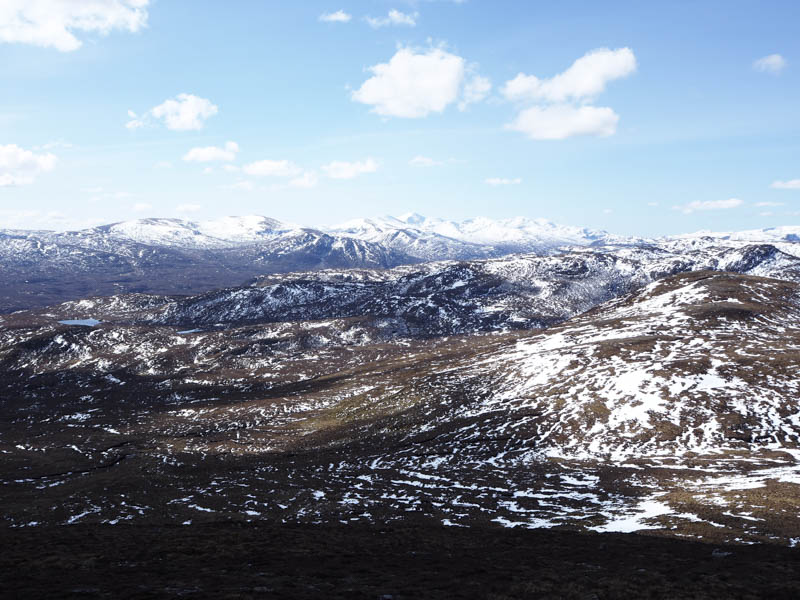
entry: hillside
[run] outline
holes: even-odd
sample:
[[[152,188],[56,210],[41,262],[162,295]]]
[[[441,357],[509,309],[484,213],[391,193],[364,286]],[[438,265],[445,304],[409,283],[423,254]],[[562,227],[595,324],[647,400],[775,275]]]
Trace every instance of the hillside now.
[[[798,283],[725,273],[699,272],[669,277],[542,332],[526,330],[417,339],[410,337],[381,338],[363,316],[329,321],[264,322],[192,332],[167,325],[105,322],[95,326],[63,325],[42,313],[18,313],[2,321],[0,356],[8,399],[2,407],[6,523],[148,522],[157,523],[255,519],[307,523],[404,521],[412,516],[435,523],[565,528],[604,531],[650,530],[717,541],[771,541],[791,543],[800,538],[797,397],[794,369],[799,357]],[[148,301],[141,301],[144,315],[153,309]]]

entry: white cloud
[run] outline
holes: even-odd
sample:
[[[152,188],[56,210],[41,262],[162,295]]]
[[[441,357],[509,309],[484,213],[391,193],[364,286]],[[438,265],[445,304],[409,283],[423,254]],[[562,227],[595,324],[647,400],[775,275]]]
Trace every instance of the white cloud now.
[[[88,201],[93,204],[105,203],[103,204],[113,203],[115,204],[121,201],[129,199],[135,196],[135,194],[124,191],[114,191],[102,188],[103,187],[94,187],[90,188],[85,188],[81,191],[90,195]]]
[[[288,185],[291,187],[302,188],[311,188],[316,186],[318,182],[318,177],[314,172],[308,171],[299,176],[289,181]]]
[[[15,144],[0,145],[0,187],[27,185],[33,183],[36,175],[54,169],[58,159],[53,153],[38,154],[20,147]]]
[[[428,157],[418,155],[413,158],[409,161],[409,165],[415,167],[429,167],[440,166],[444,164],[442,161],[438,161]]]
[[[152,205],[148,203],[137,203],[132,206],[132,210],[136,212],[146,212],[152,210]]]
[[[242,167],[242,171],[249,175],[258,176],[287,177],[295,177],[301,173],[302,169],[290,161],[286,160],[262,160],[247,164]]]
[[[549,79],[540,79],[535,76],[520,73],[503,87],[502,92],[507,99],[515,101],[538,101],[561,102],[572,100],[580,100],[594,97],[603,92],[608,82],[628,76],[636,71],[637,65],[635,55],[628,47],[614,50],[603,48],[590,51],[576,61],[565,71]]]
[[[129,110],[128,115],[131,120],[126,123],[126,129],[137,129],[146,125],[151,119],[162,120],[168,129],[177,131],[198,130],[202,129],[206,119],[218,113],[218,107],[208,100],[191,94],[181,93],[176,98],[166,100],[161,104],[152,108],[140,117],[133,111]]]
[[[605,107],[582,106],[576,107],[569,105],[553,105],[542,107],[535,106],[521,111],[515,120],[506,126],[509,129],[524,133],[533,140],[559,140],[579,135],[594,135],[603,137],[615,134],[619,117],[611,108]]]
[[[255,189],[255,185],[251,181],[245,180],[240,180],[232,184],[225,186],[221,186],[225,189],[230,189],[232,190],[249,192]]]
[[[485,179],[485,183],[492,186],[499,186],[518,185],[522,183],[522,178],[515,178],[511,179],[507,178],[489,178]]]
[[[136,32],[146,26],[148,16],[147,7],[150,0],[1,0],[0,5],[0,42],[32,44],[43,47],[51,47],[63,52],[74,51],[82,46],[82,42],[75,34],[79,32],[106,35],[113,30]]]
[[[391,9],[386,17],[375,18],[371,17],[366,17],[365,20],[374,28],[376,28],[393,25],[400,26],[416,26],[416,21],[419,15],[416,13],[410,14],[404,13],[395,9]]]
[[[145,116],[139,118],[135,112],[131,110],[127,110],[127,114],[130,120],[125,123],[125,127],[130,130],[138,129],[145,126]]]
[[[181,213],[194,213],[200,211],[203,207],[197,204],[181,204],[175,207],[176,212]]]
[[[320,15],[319,20],[323,22],[340,23],[346,23],[352,20],[352,16],[342,10],[337,11],[332,13],[324,13]]]
[[[770,187],[776,189],[800,189],[800,179],[795,179],[791,180],[781,181],[776,181],[771,184]]]
[[[222,147],[216,147],[212,146],[206,147],[196,147],[189,150],[183,157],[183,161],[194,162],[229,162],[234,161],[239,150],[239,146],[235,142],[229,141]]]
[[[72,144],[62,140],[55,140],[33,148],[35,151],[41,150],[66,149],[71,149],[76,147]]]
[[[380,63],[369,68],[373,75],[362,84],[360,88],[352,93],[352,100],[372,106],[372,111],[379,115],[412,118],[424,117],[433,112],[440,113],[449,105],[458,99],[465,75],[465,59],[438,48],[432,48],[426,51],[416,52],[409,48],[400,48],[388,63]]]
[[[590,51],[576,61],[565,71],[548,79],[520,73],[513,79],[506,82],[501,91],[504,97],[509,100],[533,105],[521,110],[514,121],[505,127],[509,129],[522,132],[536,140],[559,140],[579,135],[611,136],[616,132],[619,116],[610,107],[596,107],[588,104],[594,97],[603,92],[610,81],[626,77],[636,71],[637,63],[633,51],[627,47],[614,50],[603,48]]]
[[[491,90],[492,85],[489,79],[485,77],[475,75],[464,86],[462,101],[459,104],[459,110],[465,110],[468,105],[474,103],[484,100],[488,95]]]
[[[770,211],[764,211],[766,212],[761,212],[757,214],[762,217],[767,217],[774,216],[774,213]]]
[[[334,161],[322,167],[322,169],[330,178],[337,179],[351,179],[364,174],[372,173],[378,170],[378,162],[371,158],[367,158],[366,160],[354,162]]]
[[[742,200],[735,198],[725,200],[707,201],[695,201],[684,205],[674,206],[672,209],[679,210],[685,214],[690,214],[697,211],[724,210],[735,208],[740,206],[744,203]]]
[[[785,58],[779,54],[771,54],[754,61],[753,66],[754,69],[761,72],[765,72],[773,74],[779,74],[788,64]]]

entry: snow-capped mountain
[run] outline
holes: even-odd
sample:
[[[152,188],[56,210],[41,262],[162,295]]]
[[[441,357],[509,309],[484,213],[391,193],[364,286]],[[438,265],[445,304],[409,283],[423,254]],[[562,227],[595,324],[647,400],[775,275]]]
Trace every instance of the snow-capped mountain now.
[[[354,319],[362,325],[369,323],[377,336],[371,341],[542,328],[563,322],[609,300],[628,294],[664,277],[684,272],[714,270],[770,277],[800,283],[800,258],[784,253],[769,245],[753,245],[740,248],[709,248],[676,254],[656,248],[580,248],[557,255],[511,255],[497,259],[434,262],[388,269],[330,269],[296,273],[264,275],[245,286],[216,290],[187,298],[151,297],[144,307],[140,296],[134,296],[129,303],[126,296],[80,300],[48,308],[48,313],[67,319],[96,319],[126,324],[172,326],[188,330],[295,321]]]
[[[712,234],[708,232],[653,240],[617,236],[601,231],[557,225],[545,220],[520,218],[501,220],[478,218],[459,221],[426,218],[416,213],[402,216],[361,219],[330,228],[305,228],[261,216],[235,217],[196,222],[173,219],[146,219],[112,224],[74,232],[0,230],[0,266],[6,284],[0,292],[0,313],[90,296],[134,292],[165,294],[195,294],[216,288],[234,286],[260,275],[322,269],[375,268],[385,269],[428,261],[490,259],[521,252],[550,256],[579,248],[612,249],[646,254],[660,248],[675,257],[698,250],[710,253],[765,243],[786,254],[800,255],[799,226],[734,233]]]
[[[275,237],[298,228],[266,217],[258,216],[228,217],[221,219],[197,222],[185,221],[177,219],[145,219],[117,223],[88,230],[77,234],[89,237],[106,235],[112,239],[150,245],[186,248],[226,248],[272,240]]]
[[[546,253],[563,246],[578,246],[623,240],[606,232],[559,225],[543,219],[530,219],[522,217],[500,220],[495,220],[482,217],[460,221],[453,221],[436,218],[427,218],[414,212],[397,218],[391,217],[353,220],[327,230],[333,233],[354,237],[384,244],[408,254],[429,260],[438,259],[463,259],[496,256],[513,253],[529,252]]]

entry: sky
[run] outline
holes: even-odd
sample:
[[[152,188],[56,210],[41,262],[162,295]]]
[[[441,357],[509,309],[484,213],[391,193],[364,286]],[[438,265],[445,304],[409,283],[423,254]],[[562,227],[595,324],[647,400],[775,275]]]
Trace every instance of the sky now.
[[[461,0],[268,1],[261,0],[1,0],[0,5],[0,228],[73,229],[148,216],[198,220],[253,213],[314,227],[356,218],[412,212],[445,219],[531,217],[630,235],[657,236],[708,229],[722,231],[800,224],[800,2],[759,0],[641,2]]]

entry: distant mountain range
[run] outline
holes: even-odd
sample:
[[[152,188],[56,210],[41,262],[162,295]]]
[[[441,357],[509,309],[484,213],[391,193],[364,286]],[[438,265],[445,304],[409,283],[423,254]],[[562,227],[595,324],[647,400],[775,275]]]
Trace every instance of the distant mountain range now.
[[[654,247],[673,252],[716,246],[737,247],[757,243],[768,243],[789,254],[799,255],[800,226],[725,233],[703,232],[655,240],[614,235],[604,231],[558,225],[542,219],[519,218],[500,220],[479,218],[457,221],[430,219],[414,213],[401,216],[354,220],[334,227],[306,228],[261,216],[228,217],[211,221],[194,222],[175,219],[146,219],[116,223],[74,232],[0,230],[0,272],[5,284],[0,294],[0,313],[29,308],[85,297],[133,292],[164,294],[195,294],[217,288],[238,285],[259,275],[328,269],[359,268],[384,269],[430,261],[486,259],[521,253],[552,255],[574,247]]]

